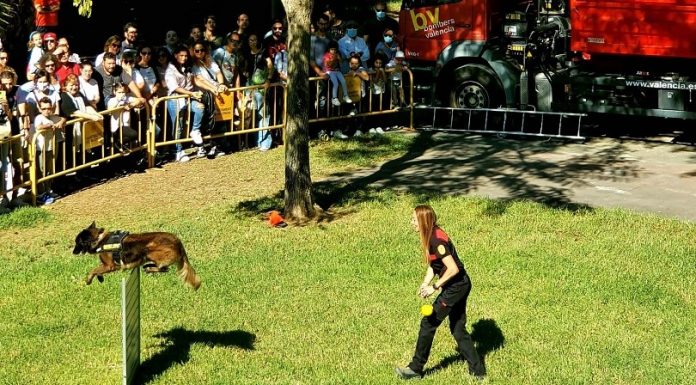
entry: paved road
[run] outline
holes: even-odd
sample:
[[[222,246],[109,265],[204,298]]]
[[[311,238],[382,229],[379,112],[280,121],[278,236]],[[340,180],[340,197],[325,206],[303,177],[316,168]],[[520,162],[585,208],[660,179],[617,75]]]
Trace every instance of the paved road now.
[[[452,134],[438,133],[430,137],[426,134],[418,136],[417,145],[405,156],[385,163],[377,170],[372,170],[359,176],[359,184],[386,187],[418,194],[434,194],[438,192],[475,195],[506,199],[522,198],[531,199],[555,206],[618,207],[696,222],[696,147],[655,142],[622,140],[604,138],[591,140],[585,143],[510,139]]]

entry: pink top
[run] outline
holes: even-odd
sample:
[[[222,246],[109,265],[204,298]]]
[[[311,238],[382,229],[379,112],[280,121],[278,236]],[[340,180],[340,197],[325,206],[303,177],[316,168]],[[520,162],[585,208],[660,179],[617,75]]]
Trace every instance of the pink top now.
[[[334,71],[340,71],[340,60],[338,54],[333,54],[328,51],[323,55],[323,72]]]

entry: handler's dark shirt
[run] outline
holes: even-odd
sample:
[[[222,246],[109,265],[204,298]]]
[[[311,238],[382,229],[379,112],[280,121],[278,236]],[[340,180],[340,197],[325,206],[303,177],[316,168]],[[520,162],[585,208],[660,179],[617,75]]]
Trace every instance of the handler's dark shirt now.
[[[448,286],[453,283],[462,281],[467,275],[463,264],[459,258],[452,242],[446,233],[438,227],[435,227],[430,240],[429,251],[429,258],[430,264],[435,274],[442,277],[446,270],[446,267],[442,260],[446,256],[451,255],[459,269],[459,273],[447,281],[444,286]]]

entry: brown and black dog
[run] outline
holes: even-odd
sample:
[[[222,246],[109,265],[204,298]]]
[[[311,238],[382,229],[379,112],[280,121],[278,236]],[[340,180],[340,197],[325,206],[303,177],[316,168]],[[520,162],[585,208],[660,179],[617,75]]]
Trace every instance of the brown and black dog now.
[[[136,268],[142,265],[145,272],[167,272],[170,265],[177,264],[179,276],[187,285],[196,290],[200,287],[201,282],[189,262],[183,245],[179,238],[173,234],[164,232],[157,232],[130,234],[123,232],[108,232],[101,228],[97,228],[94,221],[90,226],[83,230],[77,235],[73,252],[76,255],[84,253],[97,254],[102,262],[87,275],[86,282],[89,286],[96,275],[98,281],[103,282],[103,274],[119,270]]]

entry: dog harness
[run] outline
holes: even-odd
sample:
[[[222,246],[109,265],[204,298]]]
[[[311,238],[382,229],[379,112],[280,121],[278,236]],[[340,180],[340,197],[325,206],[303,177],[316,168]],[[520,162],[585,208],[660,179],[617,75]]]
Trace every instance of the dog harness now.
[[[109,236],[106,240],[96,251],[99,252],[111,252],[113,260],[116,265],[121,265],[121,260],[120,253],[123,247],[122,243],[124,238],[129,234],[127,231],[117,231],[111,232]]]

